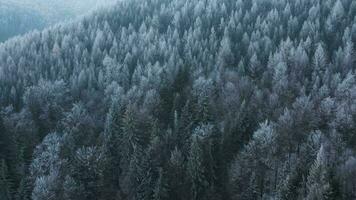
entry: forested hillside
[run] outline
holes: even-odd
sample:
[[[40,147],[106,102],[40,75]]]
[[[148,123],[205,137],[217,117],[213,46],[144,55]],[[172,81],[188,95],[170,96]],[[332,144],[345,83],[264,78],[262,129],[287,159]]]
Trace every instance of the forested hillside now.
[[[356,87],[354,46],[356,41],[356,0],[130,0],[121,2],[112,8],[94,13],[78,22],[57,26],[42,32],[34,32],[0,45],[0,199],[67,200],[159,200],[230,200],[251,200],[274,199],[297,200],[356,199]]]
[[[61,21],[66,18],[68,18],[82,14],[86,13],[86,12],[97,8],[102,6],[109,5],[118,1],[119,0],[0,0],[0,4],[6,4],[19,6],[24,8],[31,9],[36,12],[44,16],[49,23]]]
[[[27,31],[35,29],[42,29],[46,24],[45,20],[42,16],[30,9],[25,9],[14,5],[4,4],[0,2],[0,42],[2,42],[14,35],[26,33]]]
[[[78,16],[86,14],[94,9],[111,5],[118,0],[0,0],[0,43],[11,37],[29,32],[36,29],[41,30],[53,24],[75,18]]]

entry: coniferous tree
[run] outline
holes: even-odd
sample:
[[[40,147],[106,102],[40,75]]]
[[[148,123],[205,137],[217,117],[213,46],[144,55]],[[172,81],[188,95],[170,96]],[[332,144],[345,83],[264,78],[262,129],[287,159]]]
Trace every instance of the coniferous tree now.
[[[311,168],[309,173],[307,186],[308,192],[307,199],[327,199],[330,194],[331,187],[327,176],[328,170],[328,159],[323,145],[322,144],[319,151],[316,159],[315,162]]]
[[[199,136],[197,135],[193,135],[191,144],[189,157],[188,160],[188,172],[190,177],[191,187],[191,198],[197,200],[203,198],[208,188],[208,183],[205,176],[206,171],[204,166],[203,163],[203,153],[201,145],[199,140]]]
[[[6,163],[4,159],[1,160],[0,171],[0,199],[3,200],[10,200],[11,198],[11,193],[10,191],[11,187],[10,182],[8,176],[8,171]]]

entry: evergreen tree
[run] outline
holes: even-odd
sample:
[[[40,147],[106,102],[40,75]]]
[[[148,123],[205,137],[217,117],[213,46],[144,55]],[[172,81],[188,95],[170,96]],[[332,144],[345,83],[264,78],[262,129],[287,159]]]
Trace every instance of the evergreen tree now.
[[[166,187],[167,187],[167,192],[169,199],[176,200],[189,198],[187,193],[188,189],[188,185],[187,174],[183,156],[181,152],[176,148],[171,152],[170,160],[169,158],[168,165],[166,175],[168,177],[167,180],[168,183]]]
[[[104,163],[104,157],[102,152],[99,148],[95,147],[82,147],[75,152],[74,162],[75,169],[73,172],[74,181],[77,181],[79,185],[83,188],[79,194],[83,199],[94,199],[101,195],[100,193],[102,186],[101,178],[103,173],[103,168],[102,164]]]
[[[188,160],[188,172],[190,177],[191,187],[191,198],[195,200],[198,200],[203,198],[207,191],[208,187],[208,183],[205,176],[206,171],[204,166],[203,163],[203,153],[201,145],[199,140],[199,136],[197,135],[193,135],[191,144],[189,157]]]
[[[227,29],[225,29],[224,35],[222,40],[221,41],[219,53],[219,58],[218,63],[222,69],[223,69],[232,65],[233,63],[233,54],[231,48],[231,41],[229,37]]]
[[[308,194],[306,198],[312,200],[321,200],[328,199],[327,197],[330,195],[331,187],[330,183],[328,179],[328,159],[326,154],[324,145],[322,145],[319,151],[316,159],[315,162],[311,168],[309,173],[308,180],[307,184]]]
[[[11,187],[8,176],[8,171],[7,166],[4,159],[1,160],[0,171],[0,199],[3,200],[10,200],[11,198]]]
[[[166,197],[168,197],[166,181],[164,178],[163,171],[163,169],[159,169],[159,174],[155,187],[153,197],[154,200],[158,200],[169,199]]]

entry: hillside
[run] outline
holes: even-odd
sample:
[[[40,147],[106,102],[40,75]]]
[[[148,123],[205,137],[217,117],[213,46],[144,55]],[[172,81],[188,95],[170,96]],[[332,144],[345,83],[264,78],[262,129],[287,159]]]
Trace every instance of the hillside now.
[[[356,41],[356,1],[346,0],[133,0],[119,2],[115,6],[95,12],[78,21],[31,33],[0,44],[0,199],[31,199],[35,200],[62,199],[88,200],[95,199],[109,200],[114,199],[141,200],[152,199],[187,200],[240,199],[244,200],[275,199],[341,199],[352,200],[356,198],[356,87],[354,46]]]
[[[114,3],[118,0],[58,0],[45,0],[47,1],[41,0],[0,0],[0,4],[5,4],[18,6],[26,9],[30,9],[39,14],[45,17],[48,22],[51,23],[71,17],[76,16],[87,13],[89,11],[97,9],[99,7],[109,5]]]
[[[20,7],[15,6],[6,4],[0,4],[0,42],[4,41],[12,36],[25,33],[30,30],[38,29],[42,29],[46,23],[42,16],[37,14],[32,10],[24,9]]]
[[[87,14],[96,9],[114,4],[117,0],[61,0],[63,1],[55,0],[0,0],[0,43],[11,37],[23,34],[36,29],[41,30],[48,26]]]

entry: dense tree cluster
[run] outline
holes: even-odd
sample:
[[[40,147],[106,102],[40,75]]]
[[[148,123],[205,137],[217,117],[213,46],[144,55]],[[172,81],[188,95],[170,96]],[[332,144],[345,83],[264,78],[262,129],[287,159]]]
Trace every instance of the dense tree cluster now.
[[[79,22],[59,26],[40,32],[35,32],[0,45],[0,200],[93,199],[161,200],[266,199],[351,199],[356,199],[356,86],[354,45],[356,41],[356,1],[350,0],[132,0],[120,2],[114,7],[84,18]]]

